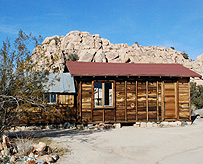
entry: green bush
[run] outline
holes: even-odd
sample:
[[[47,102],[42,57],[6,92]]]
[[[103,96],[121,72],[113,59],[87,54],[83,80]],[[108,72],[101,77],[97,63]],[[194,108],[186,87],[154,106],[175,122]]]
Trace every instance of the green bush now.
[[[201,85],[197,85],[196,83],[192,82],[190,84],[190,92],[191,100],[191,104],[194,105],[199,109],[203,108],[203,86]]]

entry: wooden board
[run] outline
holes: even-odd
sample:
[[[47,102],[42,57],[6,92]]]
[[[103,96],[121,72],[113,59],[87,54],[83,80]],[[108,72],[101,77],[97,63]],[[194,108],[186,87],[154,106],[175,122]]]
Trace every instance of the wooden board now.
[[[183,119],[187,120],[189,119],[190,121],[190,96],[189,87],[190,87],[187,82],[182,81],[182,83],[180,80],[179,85],[179,107],[178,105],[179,109],[179,118],[185,120]]]
[[[63,94],[59,94],[57,95],[59,100],[58,99],[59,102],[57,103],[64,105],[68,105],[70,107],[74,107],[74,95],[67,95]]]
[[[125,93],[125,82],[116,82],[116,121],[125,121],[125,96],[126,98]]]
[[[147,120],[147,110],[146,106],[147,108],[146,99],[146,82],[138,82],[137,97],[137,120],[140,121]]]
[[[92,83],[90,82],[83,82],[82,85],[82,96],[81,100],[82,106],[81,104],[82,110],[82,121],[90,121],[92,118],[92,102],[91,104],[92,100],[91,98],[92,94]]]
[[[176,119],[176,109],[175,104],[176,100],[175,89],[176,91],[175,87],[176,87],[175,83],[165,83],[164,86],[164,96],[165,102],[164,100],[165,114],[165,119]]]
[[[136,82],[127,82],[126,95],[127,105],[126,103],[127,111],[127,120],[130,121],[128,120],[135,121],[136,119]]]

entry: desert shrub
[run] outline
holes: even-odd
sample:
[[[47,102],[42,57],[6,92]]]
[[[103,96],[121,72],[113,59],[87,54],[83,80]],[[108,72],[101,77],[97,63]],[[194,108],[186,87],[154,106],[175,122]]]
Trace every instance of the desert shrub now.
[[[75,61],[79,60],[79,58],[77,54],[69,54],[68,57],[68,59],[66,60],[71,61]]]
[[[183,53],[181,53],[182,55],[185,59],[189,59],[189,55],[183,51]]]
[[[196,83],[192,82],[190,84],[190,90],[191,104],[196,106],[198,109],[203,108],[203,86],[201,85],[197,85]]]

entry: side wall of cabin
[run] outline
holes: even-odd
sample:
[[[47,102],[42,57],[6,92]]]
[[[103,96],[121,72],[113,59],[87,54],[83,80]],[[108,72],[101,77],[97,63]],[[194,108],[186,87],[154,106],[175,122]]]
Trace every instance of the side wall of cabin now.
[[[162,121],[191,120],[190,95],[190,91],[189,78],[152,78],[142,77],[140,78],[136,77],[132,78],[122,77],[114,78],[116,77],[76,77],[77,87],[78,89],[77,106],[79,117],[78,119],[82,122],[122,122],[151,121]],[[94,86],[95,82],[111,82],[113,85],[113,106],[97,107],[95,106],[94,97]]]

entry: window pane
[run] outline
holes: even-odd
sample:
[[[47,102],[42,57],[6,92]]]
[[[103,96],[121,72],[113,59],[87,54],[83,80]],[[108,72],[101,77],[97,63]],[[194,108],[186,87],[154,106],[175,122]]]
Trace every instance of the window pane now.
[[[51,95],[51,103],[55,103],[56,101],[56,95],[57,94],[53,93]]]
[[[105,95],[104,104],[106,106],[113,106],[113,96],[112,83],[111,82],[108,82],[104,83],[104,91]]]
[[[103,94],[102,83],[96,82],[94,84],[94,102],[95,106],[103,106]]]

